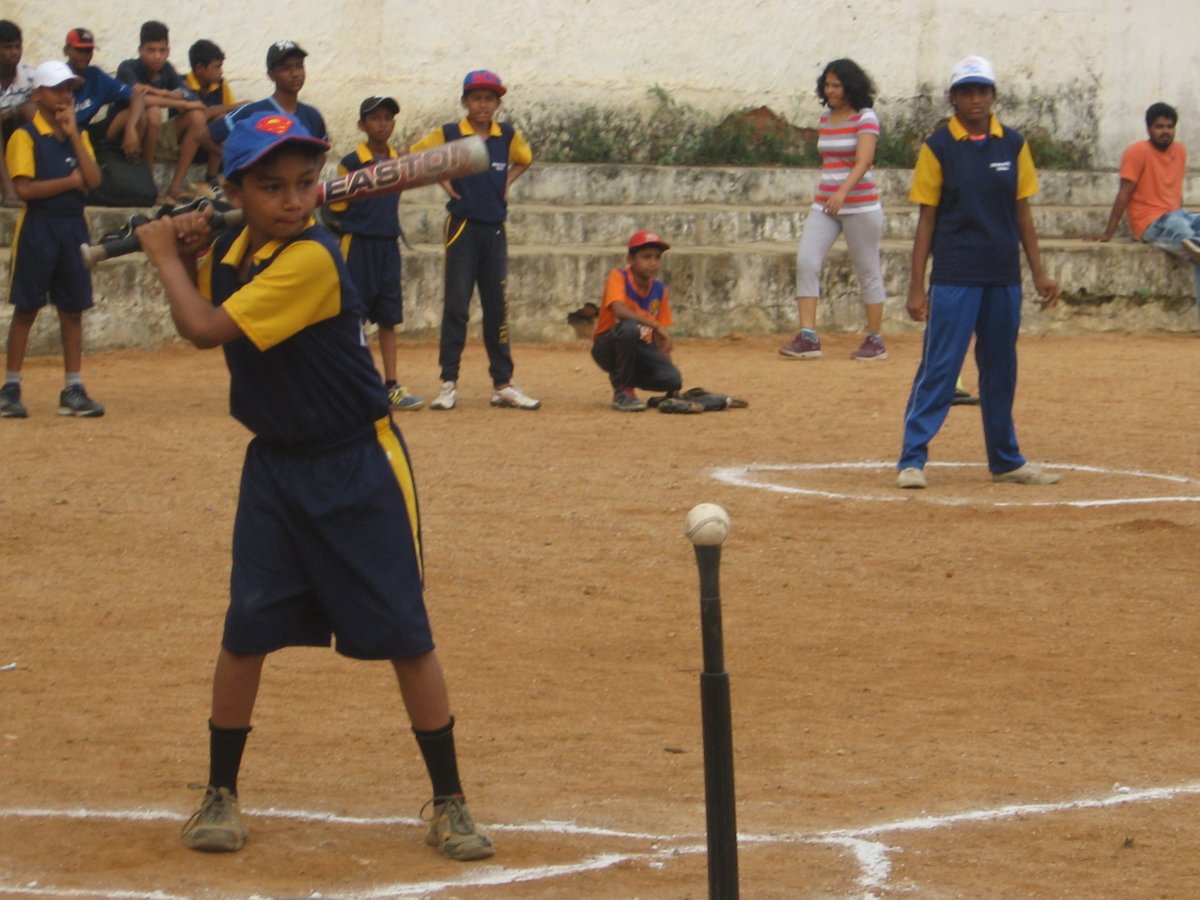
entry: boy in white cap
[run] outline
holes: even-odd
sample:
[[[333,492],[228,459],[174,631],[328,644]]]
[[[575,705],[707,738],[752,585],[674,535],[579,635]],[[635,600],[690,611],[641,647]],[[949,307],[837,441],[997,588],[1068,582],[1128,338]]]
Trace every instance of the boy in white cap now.
[[[32,96],[37,109],[32,121],[21,126],[12,136],[6,148],[6,160],[17,197],[27,205],[16,225],[13,243],[10,302],[15,306],[7,338],[7,366],[4,385],[0,389],[0,418],[25,418],[28,412],[21,400],[21,370],[31,329],[41,308],[51,301],[58,309],[66,379],[57,410],[61,416],[100,417],[105,409],[87,395],[81,380],[83,311],[93,306],[91,278],[80,257],[79,246],[91,241],[84,213],[85,191],[99,186],[101,175],[88,136],[77,127],[73,91],[83,80],[63,61],[47,61],[34,70]]]
[[[1020,248],[1024,249],[1036,288],[1046,304],[1056,302],[1060,287],[1043,272],[1028,198],[1038,191],[1038,180],[1028,145],[1018,132],[1002,126],[991,110],[996,94],[993,66],[983,57],[968,56],[955,65],[948,94],[954,113],[948,124],[929,137],[920,149],[909,199],[921,206],[913,247],[908,312],[914,320],[927,322],[923,354],[905,412],[903,448],[898,464],[898,488],[924,488],[928,445],[943,424],[954,397],[956,381],[973,334],[980,377],[980,400],[988,465],[993,481],[1043,485],[1058,482],[1060,477],[1027,463],[1020,453],[1012,417],[1017,371],[1016,344],[1020,322],[1021,292]],[[925,285],[925,274],[930,255],[933,259],[929,291]]]

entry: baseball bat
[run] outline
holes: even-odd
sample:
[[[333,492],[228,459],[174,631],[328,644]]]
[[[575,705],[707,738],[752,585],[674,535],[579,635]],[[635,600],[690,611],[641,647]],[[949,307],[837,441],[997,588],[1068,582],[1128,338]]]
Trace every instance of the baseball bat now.
[[[416,152],[381,161],[319,184],[317,188],[317,206],[396,193],[446,180],[456,179],[485,171],[491,163],[484,139],[476,134]],[[81,255],[84,267],[90,269],[100,262],[139,251],[140,243],[135,234],[115,238],[81,246]],[[211,225],[214,231],[240,225],[243,221],[241,209],[232,209],[214,216]]]
[[[729,675],[725,670],[721,603],[719,576],[722,536],[715,540],[701,536],[692,535],[700,582],[701,627],[704,667],[700,679],[705,782],[709,896],[710,900],[738,900],[739,888],[736,811]],[[689,517],[689,528],[693,516],[702,507],[695,507]]]

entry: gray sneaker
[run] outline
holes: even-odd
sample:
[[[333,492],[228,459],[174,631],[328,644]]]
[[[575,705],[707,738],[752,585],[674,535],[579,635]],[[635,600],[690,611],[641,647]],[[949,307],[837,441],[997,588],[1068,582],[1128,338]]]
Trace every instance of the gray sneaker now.
[[[60,405],[58,409],[58,414],[64,416],[87,417],[100,417],[104,415],[104,409],[103,405],[91,399],[87,394],[83,386],[81,384],[68,386],[60,394]]]
[[[204,801],[199,809],[184,825],[181,835],[184,844],[191,849],[209,852],[232,852],[240,849],[245,843],[247,832],[241,821],[237,797],[231,794],[227,788],[216,788],[209,786],[206,790]]]
[[[900,470],[897,477],[897,487],[903,489],[922,489],[926,488],[926,479],[923,469],[915,467],[907,467]]]
[[[622,412],[639,412],[647,409],[647,403],[639,399],[632,389],[614,391],[611,407],[615,410]]]
[[[470,861],[488,858],[494,855],[495,849],[489,838],[477,831],[464,798],[460,795],[432,799],[433,812],[426,838],[427,845],[437,848],[446,857],[458,861]]]
[[[20,383],[4,383],[0,390],[0,418],[26,418],[28,414],[25,406],[21,401],[21,394]]]
[[[1029,485],[1046,485],[1055,484],[1061,481],[1061,476],[1049,472],[1028,463],[1012,471],[992,475],[992,481],[998,483],[1013,483]]]
[[[1184,239],[1182,242],[1182,247],[1194,265],[1200,265],[1200,242],[1195,239]]]

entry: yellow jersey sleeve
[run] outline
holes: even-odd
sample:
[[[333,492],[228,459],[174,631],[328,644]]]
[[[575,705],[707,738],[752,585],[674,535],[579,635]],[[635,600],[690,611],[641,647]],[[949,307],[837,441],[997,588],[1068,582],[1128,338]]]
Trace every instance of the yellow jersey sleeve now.
[[[338,270],[333,258],[321,244],[310,240],[299,240],[286,247],[271,264],[225,301],[223,307],[245,335],[261,350],[267,350],[311,325],[337,315],[341,307],[341,285]]]
[[[440,127],[434,129],[422,139],[415,143],[410,148],[410,152],[416,152],[434,147],[439,146],[445,143],[442,128]]]
[[[1017,189],[1016,197],[1018,200],[1027,198],[1039,192],[1039,181],[1028,142],[1024,142],[1018,156]]]
[[[509,160],[511,164],[522,165],[530,165],[533,161],[533,157],[532,150],[520,131],[514,130],[513,139],[509,149]]]
[[[926,143],[922,143],[914,171],[913,180],[908,198],[910,202],[935,207],[939,204],[943,185],[943,172],[940,162]]]
[[[34,178],[36,173],[33,139],[25,129],[19,127],[11,136],[7,145],[5,158],[10,177],[21,177]]]

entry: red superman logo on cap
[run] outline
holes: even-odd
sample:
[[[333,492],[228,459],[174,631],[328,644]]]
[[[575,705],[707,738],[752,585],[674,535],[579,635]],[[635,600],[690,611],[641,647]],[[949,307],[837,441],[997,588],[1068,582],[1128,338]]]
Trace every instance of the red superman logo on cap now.
[[[276,135],[282,135],[291,130],[293,123],[288,117],[277,115],[263,117],[255,126],[258,131],[270,133]]]

